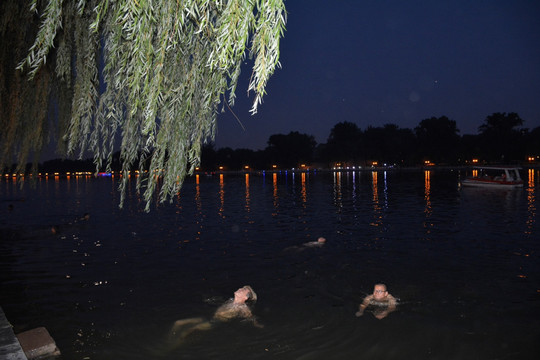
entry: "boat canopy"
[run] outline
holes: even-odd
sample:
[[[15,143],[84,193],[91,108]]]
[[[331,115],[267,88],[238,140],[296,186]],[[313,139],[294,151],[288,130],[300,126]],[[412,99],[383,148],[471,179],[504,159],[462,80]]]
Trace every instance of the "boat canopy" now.
[[[473,166],[474,169],[497,170],[521,170],[522,168],[518,166],[493,166],[487,165],[485,166]]]

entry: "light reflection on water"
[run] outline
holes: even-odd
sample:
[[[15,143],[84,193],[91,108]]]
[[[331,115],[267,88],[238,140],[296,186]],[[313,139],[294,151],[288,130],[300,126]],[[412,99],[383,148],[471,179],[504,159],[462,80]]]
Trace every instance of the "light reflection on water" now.
[[[528,186],[527,190],[528,210],[528,215],[527,222],[528,226],[527,230],[527,234],[531,235],[533,226],[534,226],[536,213],[536,206],[535,202],[536,198],[535,193],[535,169],[528,169]]]
[[[536,168],[524,172],[527,188],[507,191],[458,188],[465,172],[436,170],[391,172],[286,173],[198,176],[188,180],[172,204],[158,205],[148,215],[132,187],[123,211],[118,209],[117,179],[72,178],[68,179],[41,179],[35,188],[20,189],[9,179],[1,181],[1,230],[1,246],[0,304],[17,331],[44,325],[55,338],[66,359],[229,359],[236,358],[313,359],[536,359],[540,353],[537,341],[540,337],[539,227],[535,200],[539,177]],[[210,317],[219,303],[231,296],[234,289],[250,283],[260,296],[255,311],[265,329],[254,329],[242,323],[218,324],[211,330],[194,335],[179,348],[170,351],[166,336],[174,320],[196,316]],[[380,322],[368,313],[361,318],[354,317],[359,301],[380,281],[388,284],[390,292],[400,300],[399,310]],[[323,248],[294,251],[283,250],[313,240],[324,235],[329,241]],[[50,234],[50,226],[59,224],[60,234]],[[86,211],[92,215],[89,221],[78,220]]]

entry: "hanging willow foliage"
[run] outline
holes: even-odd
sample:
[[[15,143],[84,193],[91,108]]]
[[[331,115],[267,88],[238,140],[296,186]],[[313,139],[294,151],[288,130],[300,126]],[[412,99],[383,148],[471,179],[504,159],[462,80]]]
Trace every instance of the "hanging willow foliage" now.
[[[65,146],[68,155],[76,154],[80,159],[88,150],[93,153],[97,169],[110,166],[115,143],[119,141],[123,176],[120,187],[123,202],[130,170],[137,169],[150,175],[137,177],[137,189],[144,192],[147,208],[159,188],[159,201],[165,201],[178,192],[186,175],[191,174],[199,163],[202,143],[214,137],[217,111],[221,99],[228,98],[229,105],[234,105],[236,87],[243,61],[248,54],[253,60],[253,68],[248,90],[254,92],[255,96],[251,112],[255,114],[264,94],[267,81],[279,64],[279,43],[284,32],[286,11],[282,0],[126,0],[30,1],[30,15],[22,13],[18,0],[3,1],[0,34],[11,39],[13,50],[2,52],[2,69],[6,69],[4,61],[12,63],[14,58],[20,61],[15,67],[31,79],[39,99],[30,103],[25,97],[20,74],[13,74],[7,70],[0,74],[0,87],[11,95],[7,101],[2,94],[2,152],[0,162],[2,169],[15,154],[21,167],[30,152],[39,153],[50,134],[50,128],[57,130],[59,147]],[[47,111],[51,103],[58,104],[58,122],[51,126]],[[22,29],[30,22],[14,23],[14,19],[35,19],[39,17],[38,30]],[[31,107],[26,115],[20,113],[26,107]],[[25,46],[24,55],[20,56],[21,44]],[[56,100],[50,100],[51,88]],[[32,44],[27,43],[31,34]]]

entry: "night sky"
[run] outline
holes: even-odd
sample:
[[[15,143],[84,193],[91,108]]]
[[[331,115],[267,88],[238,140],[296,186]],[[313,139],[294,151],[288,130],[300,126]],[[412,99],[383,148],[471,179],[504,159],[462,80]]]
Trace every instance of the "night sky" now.
[[[403,128],[414,128],[425,118],[445,116],[456,121],[461,134],[475,134],[488,115],[497,112],[517,112],[524,121],[524,127],[532,129],[540,125],[540,2],[536,0],[469,0],[437,1],[367,0],[289,0],[285,2],[288,12],[287,30],[281,44],[281,67],[269,81],[263,103],[255,117],[249,114],[253,95],[247,99],[246,92],[250,68],[246,66],[243,73],[244,80],[237,88],[237,102],[233,109],[245,130],[228,110],[218,117],[216,147],[264,149],[270,136],[295,131],[314,136],[317,143],[325,143],[333,126],[342,121],[355,122],[363,131],[369,126],[376,127],[391,123]]]

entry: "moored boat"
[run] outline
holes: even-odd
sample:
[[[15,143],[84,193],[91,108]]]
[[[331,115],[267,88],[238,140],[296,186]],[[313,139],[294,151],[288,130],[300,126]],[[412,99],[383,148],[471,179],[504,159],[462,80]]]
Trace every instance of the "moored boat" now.
[[[461,186],[492,188],[522,188],[524,183],[520,176],[519,172],[520,168],[515,166],[475,166],[473,172],[473,176],[467,178],[461,182]]]

